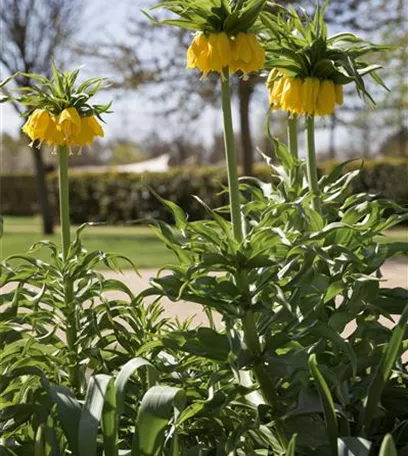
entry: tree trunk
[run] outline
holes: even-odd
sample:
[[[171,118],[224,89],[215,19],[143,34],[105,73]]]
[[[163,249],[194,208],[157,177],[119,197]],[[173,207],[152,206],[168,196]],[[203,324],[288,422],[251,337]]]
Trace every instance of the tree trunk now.
[[[334,115],[333,113],[331,117],[330,132],[330,139],[329,154],[329,158],[333,160],[336,158],[336,152],[335,137],[336,125],[337,121],[335,113]]]
[[[370,157],[371,153],[370,134],[370,127],[371,129],[369,112],[367,108],[366,107],[363,113],[362,128],[363,150],[363,157],[366,158]]]
[[[407,98],[406,70],[407,69],[408,57],[407,46],[403,45],[400,49],[400,64],[398,72],[398,84],[400,91],[399,97],[398,112],[399,134],[398,148],[400,157],[404,157],[406,149],[405,145],[406,143],[406,137],[404,124],[405,114],[405,105]],[[404,24],[406,20],[404,16],[404,0],[398,0],[397,10],[398,18],[398,26],[405,30]]]
[[[253,86],[251,81],[246,81],[243,79],[239,79],[238,94],[239,92],[239,107],[240,119],[241,135],[242,157],[243,175],[250,176],[253,172],[253,146],[250,125],[250,106],[251,96],[253,92]]]
[[[33,147],[33,155],[35,167],[37,194],[41,214],[43,223],[43,234],[53,234],[54,230],[53,213],[50,201],[49,194],[46,182],[46,175],[44,163],[42,155],[42,150],[38,143]]]

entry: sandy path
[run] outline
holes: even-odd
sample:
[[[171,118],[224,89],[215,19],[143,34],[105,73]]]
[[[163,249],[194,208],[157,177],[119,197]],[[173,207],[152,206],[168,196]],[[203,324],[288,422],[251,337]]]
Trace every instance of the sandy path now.
[[[181,321],[189,317],[194,317],[193,322],[196,324],[208,324],[207,318],[200,305],[188,302],[173,302],[167,299],[162,299],[161,302],[164,308],[164,315],[170,317],[178,317]],[[381,269],[383,276],[383,281],[382,286],[389,288],[399,287],[408,288],[408,257],[387,262]],[[140,270],[141,277],[138,277],[134,271],[125,271],[123,276],[110,272],[105,273],[108,277],[117,278],[125,282],[131,290],[136,293],[141,291],[147,287],[150,278],[155,276],[157,270]],[[398,320],[398,316],[393,316],[394,323],[384,317],[380,317],[380,321],[384,326],[392,328]],[[342,334],[345,338],[357,329],[354,322],[350,322],[346,327]],[[214,319],[217,326],[222,327],[221,316],[218,314],[214,314]],[[408,362],[408,349],[403,355],[403,360]]]
[[[408,288],[408,258],[388,261],[382,269],[383,279],[384,279],[383,286],[391,288],[396,287]],[[207,322],[206,316],[202,312],[201,306],[193,303],[185,302],[172,302],[166,299],[162,299],[162,304],[165,310],[165,315],[171,317],[177,317],[181,320],[193,316],[195,323]],[[112,278],[116,278],[125,282],[130,289],[136,293],[141,291],[147,287],[150,278],[155,276],[156,270],[140,270],[141,277],[139,277],[132,271],[125,271],[123,275],[119,275],[112,272],[106,272],[106,276]]]

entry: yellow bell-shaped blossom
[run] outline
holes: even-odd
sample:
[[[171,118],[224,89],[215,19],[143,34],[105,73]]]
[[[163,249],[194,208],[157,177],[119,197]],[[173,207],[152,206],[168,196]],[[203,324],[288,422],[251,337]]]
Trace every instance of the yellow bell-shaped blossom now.
[[[230,67],[230,71],[233,73],[238,71],[242,71],[245,74],[258,71],[263,68],[265,60],[265,51],[261,44],[257,41],[256,35],[249,33],[238,33],[233,42],[232,47],[232,57]]]
[[[317,78],[309,77],[304,79],[297,77],[294,78],[283,75],[278,79],[279,74],[275,68],[270,73],[267,80],[267,85],[269,93],[269,101],[272,109],[282,109],[292,113],[324,116],[332,114],[335,108],[335,104],[343,105],[343,87],[330,80],[325,80],[321,81]]]
[[[209,42],[208,61],[208,66],[211,71],[222,73],[223,69],[229,66],[231,61],[231,41],[225,32],[214,34],[210,34],[208,41]]]
[[[54,116],[51,117],[51,121],[49,124],[45,134],[45,138],[44,138],[48,146],[61,146],[65,144],[65,140],[63,135],[61,131],[59,129],[57,124],[58,122],[58,118]]]
[[[101,126],[93,114],[92,116],[88,116],[80,118],[81,124],[81,128],[79,133],[72,140],[74,144],[81,147],[87,144],[91,145],[96,136],[104,137],[104,132]]]
[[[71,107],[63,110],[60,114],[58,118],[57,127],[62,134],[64,138],[64,143],[67,145],[74,145],[74,138],[80,133],[81,129],[81,118],[76,108]]]
[[[209,48],[208,37],[204,34],[199,32],[195,37],[187,52],[187,68],[197,68],[206,75],[210,70],[208,66],[208,54]]]
[[[302,87],[302,91],[301,95],[302,99],[303,113],[311,115],[315,114],[317,98],[318,98],[320,86],[320,82],[319,79],[309,77],[304,80]]]
[[[282,76],[279,80],[274,82],[273,85],[270,85],[269,94],[269,99],[272,109],[280,109],[281,107],[283,90],[286,82],[286,76]]]
[[[274,69],[272,69],[269,73],[267,78],[266,85],[269,90],[272,91],[276,78],[279,74],[278,70]]]
[[[46,138],[46,134],[47,130],[52,122],[51,116],[47,110],[43,109],[36,109],[29,117],[29,118],[21,130],[29,136],[32,141],[37,140],[44,141]]]
[[[335,84],[335,90],[336,104],[341,105],[339,106],[343,105],[344,99],[343,86],[341,85]]]
[[[330,115],[334,112],[336,100],[335,85],[333,81],[329,80],[323,80],[320,84],[319,91],[317,99],[316,104],[315,114],[322,116],[326,115]]]
[[[302,91],[303,81],[299,78],[285,78],[285,79],[281,96],[281,105],[282,109],[286,110],[293,113],[299,114],[303,114]]]
[[[197,68],[205,75],[211,71],[221,73],[225,67],[229,66],[231,59],[231,41],[227,34],[223,32],[219,33],[214,33],[207,36],[202,33],[198,33],[195,37],[187,52],[187,68]]]

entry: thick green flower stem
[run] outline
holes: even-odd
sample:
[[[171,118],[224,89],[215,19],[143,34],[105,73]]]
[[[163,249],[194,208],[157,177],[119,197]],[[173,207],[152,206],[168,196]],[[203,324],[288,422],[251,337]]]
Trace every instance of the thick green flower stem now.
[[[69,280],[65,280],[64,287],[64,314],[66,319],[65,323],[66,327],[66,339],[68,347],[70,360],[69,375],[70,383],[72,387],[79,391],[80,385],[79,367],[77,363],[76,341],[77,339],[77,327],[76,314],[74,304],[74,300],[73,283]],[[62,252],[64,263],[67,259],[70,246],[70,229],[69,206],[69,194],[68,165],[69,149],[63,145],[59,150],[59,192],[60,214]]]
[[[238,175],[232,117],[229,76],[229,72],[226,68],[221,79],[222,89],[222,105],[224,124],[225,150],[227,166],[231,216],[234,236],[237,242],[242,242],[243,238],[242,218],[241,214]],[[248,347],[255,355],[259,355],[260,349],[259,341],[251,309],[249,309],[244,317],[242,321],[245,336]],[[243,288],[248,288],[247,278],[241,274],[237,279]]]
[[[297,116],[298,115],[289,113],[288,116],[287,130],[288,140],[288,147],[291,154],[294,158],[298,158],[298,151],[297,120]]]
[[[224,124],[224,129],[225,145],[231,212],[231,217],[234,236],[237,242],[242,242],[244,236],[242,218],[240,206],[240,201],[238,175],[232,117],[229,78],[229,70],[225,69],[221,79],[222,89],[222,105]],[[259,358],[261,354],[261,348],[252,309],[248,307],[241,321],[245,342],[255,359]],[[262,367],[256,364],[253,371],[260,387],[263,398],[274,408],[276,402],[275,391]],[[236,277],[237,285],[249,296],[249,286],[247,274],[243,272]],[[279,438],[284,447],[286,441],[282,431],[278,430]]]
[[[237,242],[242,242],[243,238],[242,219],[241,214],[238,176],[234,137],[231,106],[229,79],[229,71],[226,69],[221,79],[222,87],[222,106],[224,122],[225,149],[226,155],[230,201],[231,215],[234,236]],[[244,317],[242,321],[245,336],[248,347],[255,355],[259,355],[260,349],[259,341],[251,309],[249,309]],[[242,287],[248,288],[247,278],[241,274],[237,279]]]
[[[230,196],[231,217],[233,228],[234,236],[237,241],[241,242],[243,238],[242,220],[240,208],[240,201],[238,177],[237,164],[235,149],[235,142],[233,129],[231,103],[229,76],[229,71],[226,69],[221,79],[222,89],[222,105],[224,125],[224,133],[226,157],[228,176],[228,181]]]
[[[306,138],[307,166],[307,172],[309,187],[314,196],[313,201],[313,207],[316,211],[320,213],[321,211],[320,195],[318,183],[317,164],[316,160],[315,141],[315,135],[314,116],[306,116],[305,123],[306,121]]]

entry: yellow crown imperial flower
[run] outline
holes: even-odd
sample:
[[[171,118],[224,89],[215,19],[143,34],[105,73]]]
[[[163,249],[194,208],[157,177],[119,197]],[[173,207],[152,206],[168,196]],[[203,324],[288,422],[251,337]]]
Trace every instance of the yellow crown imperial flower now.
[[[304,79],[297,77],[288,77],[282,74],[279,79],[275,79],[280,76],[272,69],[267,81],[267,85],[269,92],[269,101],[272,109],[281,109],[286,110],[292,113],[323,116],[333,114],[336,104],[340,105],[343,104],[343,87],[327,79],[321,81],[317,78],[308,77]]]
[[[229,66],[231,59],[231,48],[232,44],[230,39],[225,32],[217,33],[213,33],[208,36],[200,32],[195,37],[187,52],[187,68],[197,68],[205,75],[211,71],[222,73],[223,69]]]
[[[64,137],[57,127],[57,119],[44,109],[36,109],[29,117],[25,125],[23,126],[22,131],[28,135],[33,140],[45,141],[49,146],[60,145],[64,145]]]
[[[265,51],[254,34],[246,33],[240,33],[234,38],[230,37],[224,32],[206,34],[199,32],[194,38],[192,43],[187,51],[187,68],[198,68],[205,75],[211,71],[221,73],[228,67],[231,73],[241,71],[245,74],[257,71],[263,68],[265,60]]]
[[[28,78],[34,77],[39,85],[34,88],[28,87],[23,87],[15,90],[19,96],[9,96],[1,101],[10,101],[22,103],[27,109],[28,118],[22,129],[33,141],[38,140],[57,149],[61,147],[80,146],[91,144],[95,137],[104,135],[102,127],[97,120],[104,113],[109,113],[110,104],[104,105],[90,103],[90,99],[104,86],[104,78],[93,78],[76,85],[79,70],[69,71],[65,73],[60,72],[54,64],[52,68],[52,79],[39,75],[23,74]],[[19,72],[10,77],[6,82],[18,76]]]
[[[44,141],[46,138],[46,134],[47,130],[52,122],[51,116],[46,109],[35,109],[32,113],[21,130],[29,136],[32,141],[37,140]]]
[[[81,117],[80,122],[81,120],[81,129],[78,135],[73,138],[73,143],[76,145],[81,147],[87,144],[91,145],[96,136],[104,137],[104,132],[101,125],[97,120],[95,116],[91,116]]]
[[[23,127],[23,131],[33,140],[45,141],[48,146],[76,145],[81,147],[87,144],[91,145],[96,136],[104,137],[104,131],[94,115],[82,117],[80,117],[76,109],[72,107],[62,111],[59,116],[52,116],[47,110],[41,109],[37,109],[32,113]]]
[[[151,11],[158,9],[170,11],[170,15],[174,15],[180,19],[166,19],[159,21],[153,17],[146,10],[145,14],[156,24],[164,24],[181,27],[186,30],[192,30],[196,32],[192,42],[187,51],[187,68],[197,68],[205,75],[211,71],[223,75],[226,69],[230,73],[241,71],[246,74],[263,69],[265,58],[265,51],[257,39],[256,35],[262,32],[265,27],[260,17],[266,6],[266,0],[201,0],[197,1],[187,0],[174,0],[169,2],[161,2],[157,5],[150,8]]]
[[[248,33],[239,33],[235,38],[232,45],[232,60],[230,66],[230,71],[233,72],[241,71],[245,74],[258,71],[263,68],[265,61],[265,50],[259,42],[254,34]]]

